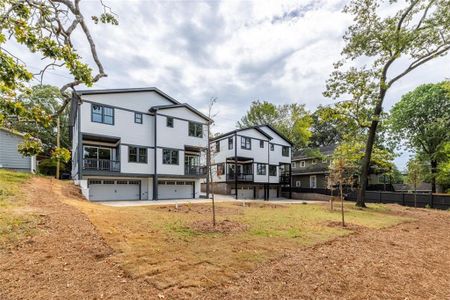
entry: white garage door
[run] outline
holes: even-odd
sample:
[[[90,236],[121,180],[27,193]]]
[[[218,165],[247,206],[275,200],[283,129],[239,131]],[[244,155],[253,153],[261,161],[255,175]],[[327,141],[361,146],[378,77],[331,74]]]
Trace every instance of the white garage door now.
[[[188,199],[193,198],[193,182],[177,181],[158,181],[158,199]]]
[[[277,189],[275,189],[271,188],[269,191],[269,198],[274,199],[272,198],[277,198]]]
[[[244,187],[246,188],[238,188],[238,199],[253,199],[254,197],[254,189],[250,187],[251,188]],[[234,195],[235,195],[235,189],[231,189],[231,194]]]
[[[117,200],[140,200],[140,180],[95,180],[91,179],[89,182],[89,199],[92,200],[102,201]]]

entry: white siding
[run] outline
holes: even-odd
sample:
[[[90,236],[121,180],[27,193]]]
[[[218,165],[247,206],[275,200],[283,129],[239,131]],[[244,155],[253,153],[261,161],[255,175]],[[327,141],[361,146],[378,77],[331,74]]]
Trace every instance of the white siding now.
[[[18,151],[18,145],[24,141],[22,137],[8,132],[0,129],[0,168],[18,169],[19,170],[31,171],[32,167],[32,158],[22,156]]]

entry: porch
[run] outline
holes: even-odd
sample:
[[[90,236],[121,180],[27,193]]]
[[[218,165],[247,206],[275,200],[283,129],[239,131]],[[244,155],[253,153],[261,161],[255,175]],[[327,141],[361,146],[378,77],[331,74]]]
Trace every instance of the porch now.
[[[116,137],[110,137],[88,134],[82,134],[82,167],[85,175],[111,172],[115,173],[120,171],[121,167],[120,160],[120,138]]]

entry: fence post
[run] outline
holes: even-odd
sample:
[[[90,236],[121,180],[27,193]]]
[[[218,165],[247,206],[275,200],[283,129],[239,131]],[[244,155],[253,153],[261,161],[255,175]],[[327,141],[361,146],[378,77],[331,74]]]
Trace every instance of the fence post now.
[[[433,208],[433,194],[434,193],[430,192],[430,207]]]
[[[379,203],[383,202],[382,201],[382,194],[380,190],[379,192]]]
[[[405,193],[402,192],[402,205],[405,206]]]

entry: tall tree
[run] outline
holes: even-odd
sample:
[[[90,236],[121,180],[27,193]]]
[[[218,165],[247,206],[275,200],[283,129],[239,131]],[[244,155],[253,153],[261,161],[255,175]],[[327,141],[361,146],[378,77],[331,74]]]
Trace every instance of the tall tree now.
[[[311,134],[310,130],[312,119],[309,113],[304,106],[296,103],[292,104],[286,104],[277,106],[266,101],[253,101],[250,108],[237,124],[238,128],[243,128],[253,126],[267,124],[273,126],[294,143],[294,148],[301,148],[307,146]]]
[[[447,54],[450,47],[450,2],[446,0],[411,0],[405,1],[401,4],[396,1],[372,0],[353,0],[344,8],[344,12],[354,15],[354,24],[350,26],[344,36],[346,44],[342,52],[343,59],[335,64],[335,71],[330,75],[324,95],[332,98],[351,97],[352,101],[359,101],[372,106],[371,120],[366,142],[365,153],[361,168],[361,185],[356,206],[365,207],[365,190],[367,186],[368,172],[380,117],[383,110],[383,102],[387,93],[394,83],[420,66],[435,58]],[[404,6],[393,14],[388,13],[391,5]],[[403,69],[400,64],[394,71],[392,67],[399,60],[408,62]]]
[[[106,76],[103,66],[99,58],[95,43],[89,29],[88,23],[80,6],[80,0],[0,0],[0,65],[0,126],[6,120],[12,117],[28,121],[34,121],[48,125],[52,117],[62,113],[71,99],[66,91],[82,84],[91,86],[101,78]],[[34,78],[42,80],[47,69],[62,67],[68,70],[73,77],[71,81],[63,84],[60,88],[60,93],[64,101],[55,115],[48,115],[38,106],[26,107],[22,101],[30,91],[29,82]],[[33,54],[48,63],[38,74],[33,74],[25,63],[19,57],[7,50],[9,43],[24,45]],[[78,42],[84,41],[90,51],[90,57],[96,68],[95,73],[87,63],[83,62],[74,45],[72,38],[75,34],[79,38]],[[104,9],[100,16],[90,16],[94,23],[102,23],[119,24],[109,8],[100,1]]]
[[[311,132],[311,137],[309,143],[309,147],[320,147],[339,143],[342,139],[342,131],[343,133],[342,123],[338,120],[334,118],[329,118],[323,115],[326,109],[328,108],[320,105],[318,107],[311,116],[312,117]]]
[[[392,131],[398,139],[405,142],[407,146],[412,147],[420,156],[429,162],[431,174],[432,192],[436,192],[436,178],[438,167],[440,151],[446,142],[450,141],[450,82],[443,82],[436,84],[425,84],[418,87],[414,90],[404,95],[399,102],[394,105],[391,111],[391,123]]]

